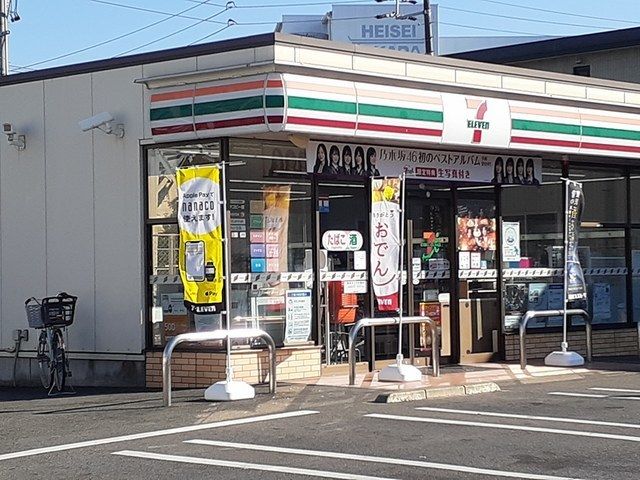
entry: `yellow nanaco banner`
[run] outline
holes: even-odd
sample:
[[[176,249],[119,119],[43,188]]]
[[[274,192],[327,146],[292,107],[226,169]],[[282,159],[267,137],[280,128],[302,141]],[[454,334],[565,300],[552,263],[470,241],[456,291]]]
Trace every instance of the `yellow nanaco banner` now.
[[[214,313],[222,310],[224,280],[223,279],[223,250],[221,194],[221,178],[220,169],[216,166],[198,166],[177,169],[178,201],[178,220],[180,232],[179,268],[184,290],[185,305],[191,310],[197,313]]]

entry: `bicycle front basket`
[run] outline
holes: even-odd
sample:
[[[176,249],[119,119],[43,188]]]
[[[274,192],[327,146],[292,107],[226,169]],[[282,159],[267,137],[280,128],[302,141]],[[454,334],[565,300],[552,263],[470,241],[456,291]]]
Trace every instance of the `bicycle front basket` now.
[[[60,296],[44,298],[42,302],[43,320],[45,326],[68,326],[72,324],[74,317],[75,306],[77,297],[68,295],[70,296]]]
[[[37,302],[36,298],[31,298],[25,303],[25,307],[27,316],[28,324],[30,328],[39,329],[44,328],[43,315],[43,310],[41,304]]]

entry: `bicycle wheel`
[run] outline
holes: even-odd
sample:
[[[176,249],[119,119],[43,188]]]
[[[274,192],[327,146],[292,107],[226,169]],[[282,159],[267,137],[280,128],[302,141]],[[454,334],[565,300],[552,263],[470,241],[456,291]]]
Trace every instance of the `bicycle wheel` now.
[[[39,369],[39,374],[41,382],[44,388],[48,390],[51,386],[53,379],[53,374],[51,368],[49,349],[49,347],[46,330],[42,330],[39,339],[37,350],[37,357]]]
[[[51,374],[53,378],[53,381],[58,391],[62,391],[64,389],[66,377],[66,361],[64,347],[64,342],[62,333],[59,329],[55,329],[52,335],[52,356],[53,360],[51,370]]]

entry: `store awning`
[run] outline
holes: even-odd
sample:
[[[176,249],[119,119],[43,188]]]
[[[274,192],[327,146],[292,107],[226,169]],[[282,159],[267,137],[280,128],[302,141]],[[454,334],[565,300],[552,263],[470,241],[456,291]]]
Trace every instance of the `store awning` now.
[[[277,132],[301,133],[314,137],[338,136],[372,140],[386,139],[430,146],[439,145],[455,147],[467,146],[554,152],[621,157],[637,157],[640,152],[640,114],[623,113],[604,109],[551,104],[541,97],[540,102],[527,102],[487,96],[468,95],[282,73],[269,73],[254,76],[149,90],[149,117],[152,136],[156,141],[199,140],[215,137]]]

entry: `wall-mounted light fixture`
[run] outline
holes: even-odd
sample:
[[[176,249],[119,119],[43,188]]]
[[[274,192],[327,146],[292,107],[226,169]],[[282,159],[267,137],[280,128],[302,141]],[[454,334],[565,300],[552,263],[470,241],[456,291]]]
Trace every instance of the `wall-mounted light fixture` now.
[[[107,134],[114,135],[119,138],[123,138],[125,134],[124,125],[120,124],[113,125],[114,117],[108,112],[103,112],[80,121],[78,124],[82,131],[88,131],[94,129],[98,129]]]
[[[26,147],[26,136],[23,134],[18,134],[11,123],[3,123],[3,132],[7,137],[8,143],[13,146],[20,151],[24,150]]]

